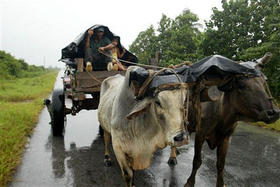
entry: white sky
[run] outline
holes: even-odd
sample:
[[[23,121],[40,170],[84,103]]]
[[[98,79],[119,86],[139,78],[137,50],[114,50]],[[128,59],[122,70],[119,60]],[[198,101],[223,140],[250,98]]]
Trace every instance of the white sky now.
[[[205,20],[209,19],[212,12],[212,7],[221,8],[221,0],[153,0],[97,0],[17,0],[0,0],[0,49],[8,52],[18,58],[22,58],[30,64],[43,65],[45,57],[46,61],[46,66],[58,66],[62,67],[63,63],[57,61],[60,57],[62,48],[69,44],[79,33],[83,32],[89,27],[95,24],[102,24],[108,26],[112,32],[116,33],[121,37],[122,43],[127,48],[137,36],[139,32],[144,30],[152,24],[156,26],[160,19],[163,13],[169,17],[173,18],[180,14],[184,9],[188,8],[193,12],[199,16],[201,24]]]

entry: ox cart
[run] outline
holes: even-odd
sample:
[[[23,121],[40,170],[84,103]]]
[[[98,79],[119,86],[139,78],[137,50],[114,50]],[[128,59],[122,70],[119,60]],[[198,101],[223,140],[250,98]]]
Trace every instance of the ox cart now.
[[[99,104],[100,90],[102,81],[108,77],[118,74],[124,74],[124,71],[85,71],[85,62],[84,58],[85,54],[85,47],[86,37],[90,28],[94,30],[102,27],[104,31],[104,35],[111,40],[115,37],[118,37],[110,31],[108,27],[101,25],[94,25],[77,37],[75,41],[71,43],[62,50],[62,57],[60,61],[64,62],[66,67],[63,78],[63,87],[59,89],[54,89],[51,100],[45,100],[45,103],[48,108],[51,118],[51,124],[53,136],[63,136],[64,132],[64,122],[68,114],[76,115],[80,111],[84,109],[89,110],[93,110],[97,109]],[[152,90],[164,84],[177,83],[179,78],[182,81],[188,84],[191,95],[193,104],[197,110],[200,110],[200,102],[208,101],[212,101],[216,99],[218,94],[217,89],[211,89],[211,87],[215,86],[221,91],[227,91],[229,83],[235,76],[243,76],[247,77],[254,76],[260,76],[261,73],[252,66],[245,66],[219,55],[214,55],[203,59],[190,66],[184,65],[176,67],[171,71],[170,70],[162,71],[151,79],[149,84],[146,85],[147,90]],[[141,86],[150,75],[150,71],[144,70],[141,72],[130,76],[131,81],[136,81]],[[124,62],[123,65],[128,66],[137,63],[137,57],[125,49],[125,53],[120,59],[120,61]],[[196,110],[195,115],[196,121],[191,128],[200,128],[200,112]],[[72,106],[67,108],[65,103],[65,99],[70,99]]]
[[[47,99],[43,102],[47,107],[51,117],[51,122],[52,132],[53,136],[63,136],[66,117],[68,114],[75,115],[80,111],[84,109],[87,110],[93,110],[97,109],[99,102],[100,89],[102,81],[108,77],[118,74],[124,74],[124,71],[85,71],[85,63],[84,57],[85,49],[85,42],[88,31],[90,29],[94,30],[100,28],[104,28],[104,36],[111,40],[112,38],[117,36],[109,30],[109,28],[103,25],[94,25],[81,34],[71,43],[62,50],[62,57],[59,61],[64,62],[66,67],[62,79],[63,83],[63,87],[55,89],[52,94],[51,100]],[[132,62],[137,63],[137,57],[131,53],[127,49],[121,60],[128,60]],[[70,99],[72,106],[67,108],[65,101],[66,99]],[[129,67],[129,64],[123,64]],[[120,44],[121,48],[123,46]]]

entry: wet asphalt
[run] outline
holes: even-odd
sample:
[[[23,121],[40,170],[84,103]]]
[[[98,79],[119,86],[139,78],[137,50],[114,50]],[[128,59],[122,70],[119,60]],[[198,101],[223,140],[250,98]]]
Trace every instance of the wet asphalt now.
[[[82,111],[75,116],[68,115],[67,118],[65,134],[64,138],[52,137],[49,123],[50,118],[46,108],[44,108],[39,117],[39,121],[30,140],[23,157],[22,162],[17,169],[12,182],[7,186],[14,187],[51,187],[55,186],[96,187],[105,187],[124,186],[121,176],[120,170],[113,153],[112,155],[113,161],[112,167],[108,168],[103,166],[104,150],[103,138],[98,135],[98,128],[97,111]],[[261,187],[266,186],[280,186],[280,133],[249,125],[244,123],[240,123],[231,140],[226,162],[224,178],[227,186]],[[171,149],[168,147],[155,153],[153,161],[149,168],[135,173],[135,185],[138,187],[148,186],[164,187],[183,186],[191,172],[194,151],[193,138],[190,144],[179,149],[181,153],[177,158],[179,164],[171,168],[167,163]],[[215,150],[211,151],[205,143],[203,150],[203,162],[197,174],[196,181],[196,186],[201,187],[214,187],[216,182],[216,159]],[[56,87],[61,86],[60,81],[57,81]]]

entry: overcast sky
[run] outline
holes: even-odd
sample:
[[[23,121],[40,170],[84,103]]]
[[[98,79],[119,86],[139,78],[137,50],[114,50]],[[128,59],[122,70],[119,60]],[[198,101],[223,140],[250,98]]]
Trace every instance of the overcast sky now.
[[[152,24],[156,26],[163,13],[172,18],[180,14],[184,9],[188,8],[193,12],[198,15],[201,21],[209,19],[212,12],[212,7],[221,8],[221,0],[142,0],[135,1],[133,0],[66,0],[0,0],[0,49],[8,52],[18,58],[22,58],[30,64],[43,65],[45,57],[47,66],[58,66],[62,67],[63,63],[57,61],[60,57],[62,48],[69,44],[80,33],[84,31],[89,27],[95,24],[102,24],[108,26],[112,32],[116,33],[121,37],[123,46],[128,47],[137,36],[139,32],[145,30],[148,26]]]

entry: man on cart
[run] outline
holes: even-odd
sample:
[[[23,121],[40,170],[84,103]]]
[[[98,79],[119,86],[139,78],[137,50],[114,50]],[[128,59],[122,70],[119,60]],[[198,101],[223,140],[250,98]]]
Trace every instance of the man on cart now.
[[[98,71],[107,70],[107,64],[113,60],[108,56],[111,56],[111,48],[112,48],[111,44],[112,42],[105,36],[104,35],[104,27],[100,27],[95,30],[89,29],[87,35],[85,45],[85,57],[86,67],[87,71],[94,70]],[[109,53],[109,55],[107,56],[101,53],[98,51],[103,51],[107,53]]]

